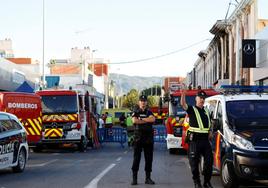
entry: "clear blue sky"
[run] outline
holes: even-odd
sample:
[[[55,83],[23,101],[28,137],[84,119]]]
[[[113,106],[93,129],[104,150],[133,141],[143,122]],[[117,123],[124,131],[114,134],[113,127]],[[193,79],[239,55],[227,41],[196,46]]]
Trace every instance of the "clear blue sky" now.
[[[75,47],[82,48],[87,45],[92,49],[97,49],[93,56],[109,59],[113,62],[118,62],[135,60],[159,55],[183,48],[197,42],[214,37],[208,32],[216,21],[225,17],[229,2],[229,0],[119,0],[45,0],[45,53],[46,61],[53,58],[57,59],[70,57],[70,48]],[[1,19],[0,39],[11,38],[13,42],[13,47],[16,57],[31,57],[42,61],[42,0],[9,0],[7,1],[1,1],[0,15]],[[197,58],[197,53],[207,47],[208,41],[189,49],[172,55],[150,61],[133,64],[119,65],[110,65],[111,71],[129,75],[162,76],[185,76],[187,72],[191,70]]]

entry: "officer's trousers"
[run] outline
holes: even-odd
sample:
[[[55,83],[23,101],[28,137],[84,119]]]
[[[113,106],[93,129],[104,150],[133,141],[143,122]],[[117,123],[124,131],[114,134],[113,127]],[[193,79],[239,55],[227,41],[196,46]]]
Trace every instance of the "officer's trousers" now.
[[[153,149],[154,145],[153,142],[149,143],[138,141],[134,141],[133,145],[134,153],[134,158],[132,167],[132,171],[134,172],[138,172],[139,168],[140,160],[141,160],[141,156],[142,148],[144,152],[145,164],[145,170],[146,172],[150,172],[152,171],[153,153]]]
[[[210,142],[207,140],[198,140],[194,141],[190,141],[189,145],[188,156],[192,174],[193,175],[192,177],[195,183],[201,183],[200,179],[199,166],[201,156],[205,157],[204,158],[204,163],[202,171],[204,176],[204,182],[209,182],[211,178],[212,174],[212,170],[213,160],[212,150]]]

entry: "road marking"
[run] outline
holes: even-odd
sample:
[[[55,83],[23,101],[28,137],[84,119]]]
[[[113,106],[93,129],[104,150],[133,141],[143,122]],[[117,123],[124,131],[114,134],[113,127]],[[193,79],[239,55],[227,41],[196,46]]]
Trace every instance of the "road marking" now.
[[[55,159],[44,163],[36,164],[32,164],[26,166],[28,167],[42,167],[54,162],[58,161],[58,159]]]
[[[128,152],[129,151],[125,151],[124,154],[127,154]]]
[[[53,153],[50,155],[60,155],[60,153]]]
[[[119,161],[123,158],[121,157],[119,157],[116,161],[118,162]]]
[[[115,165],[114,163],[110,165],[97,176],[87,185],[83,188],[97,188],[97,185],[101,178],[115,166],[116,164]]]

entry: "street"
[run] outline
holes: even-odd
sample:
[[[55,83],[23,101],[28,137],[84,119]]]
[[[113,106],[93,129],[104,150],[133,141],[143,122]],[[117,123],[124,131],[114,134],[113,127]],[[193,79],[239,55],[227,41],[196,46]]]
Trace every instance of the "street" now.
[[[156,184],[152,186],[144,184],[144,160],[142,157],[138,179],[138,186],[130,186],[131,178],[132,149],[127,147],[121,148],[119,144],[115,143],[106,143],[99,149],[89,149],[83,153],[78,152],[75,148],[71,148],[49,149],[45,150],[41,153],[35,153],[31,152],[27,166],[24,172],[16,174],[9,169],[0,171],[0,188],[12,188],[17,187],[24,188],[45,188],[49,187],[54,188],[92,188],[96,187],[103,188],[149,187],[168,187],[172,188],[183,187],[193,187],[187,156],[185,154],[175,155],[170,155],[163,144],[156,143],[155,146],[153,169],[152,177]],[[219,176],[213,176],[212,183],[215,188],[222,188]]]

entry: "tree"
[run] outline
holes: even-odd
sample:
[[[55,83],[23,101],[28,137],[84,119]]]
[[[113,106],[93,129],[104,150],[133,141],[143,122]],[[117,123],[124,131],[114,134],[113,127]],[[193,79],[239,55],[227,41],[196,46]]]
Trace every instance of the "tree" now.
[[[133,89],[125,96],[127,97],[124,97],[123,103],[123,107],[130,108],[128,109],[133,110],[138,103],[139,94],[137,90]]]

